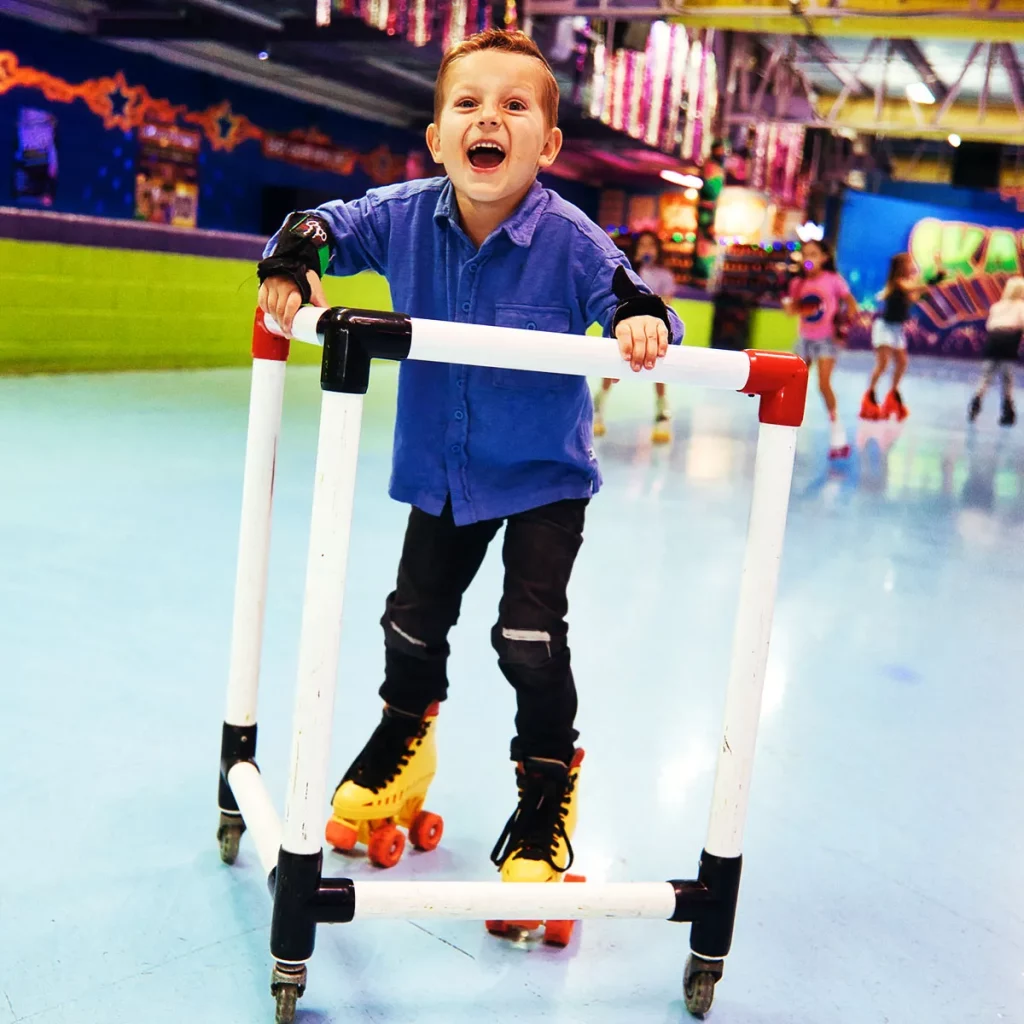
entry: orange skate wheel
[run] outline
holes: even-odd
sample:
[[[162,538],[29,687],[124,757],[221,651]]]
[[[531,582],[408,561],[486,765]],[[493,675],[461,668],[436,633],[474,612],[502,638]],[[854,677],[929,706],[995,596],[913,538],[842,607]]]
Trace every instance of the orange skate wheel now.
[[[509,932],[509,927],[506,922],[499,920],[487,920],[485,924],[487,931],[492,934],[498,936],[504,936]]]
[[[443,819],[439,815],[421,810],[416,816],[409,830],[409,838],[416,849],[423,851],[432,851],[439,845],[443,832]]]
[[[395,866],[399,861],[404,850],[405,842],[405,835],[394,825],[386,824],[372,832],[368,845],[368,855],[371,862],[382,868],[389,868]]]
[[[349,852],[355,847],[358,835],[357,830],[344,823],[333,818],[328,821],[325,832],[325,837],[328,844],[339,851]]]
[[[567,946],[571,940],[574,928],[575,922],[570,920],[549,921],[545,924],[543,940],[546,944],[561,947]]]
[[[563,880],[567,883],[582,883],[586,882],[586,876],[574,874],[566,874]]]

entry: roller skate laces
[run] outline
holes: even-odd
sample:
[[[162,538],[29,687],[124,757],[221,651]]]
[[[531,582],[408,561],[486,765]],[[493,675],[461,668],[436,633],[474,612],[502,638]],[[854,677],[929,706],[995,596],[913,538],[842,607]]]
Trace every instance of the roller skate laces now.
[[[370,860],[381,867],[391,867],[400,860],[405,844],[405,836],[397,826],[407,827],[412,844],[419,850],[433,850],[440,841],[444,823],[439,816],[422,810],[427,791],[436,771],[436,750],[434,730],[439,707],[435,702],[420,719],[386,706],[380,722],[336,789],[332,798],[333,814],[326,828],[327,842],[338,850],[351,851],[359,841],[366,844]]]
[[[584,751],[578,749],[570,766],[554,760],[528,759],[517,767],[519,802],[490,855],[505,882],[584,882],[585,877],[567,873],[574,860],[571,838],[575,828],[578,774]],[[487,931],[499,936],[518,936],[544,925],[543,939],[546,944],[565,947],[570,942],[576,922],[569,920],[537,920],[509,921],[491,920],[486,922]]]
[[[559,761],[540,759],[527,759],[516,769],[520,802],[506,824],[491,854],[491,860],[502,872],[505,881],[550,881],[570,868],[574,859],[570,838],[575,824],[575,797],[578,769],[583,759],[583,750],[578,750],[570,767]]]

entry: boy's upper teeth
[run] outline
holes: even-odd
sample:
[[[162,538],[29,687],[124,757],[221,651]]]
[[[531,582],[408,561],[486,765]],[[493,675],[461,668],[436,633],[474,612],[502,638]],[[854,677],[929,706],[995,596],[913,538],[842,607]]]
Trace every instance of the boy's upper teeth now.
[[[499,152],[504,152],[501,146],[493,142],[483,141],[472,144],[471,149],[486,148],[495,150]]]

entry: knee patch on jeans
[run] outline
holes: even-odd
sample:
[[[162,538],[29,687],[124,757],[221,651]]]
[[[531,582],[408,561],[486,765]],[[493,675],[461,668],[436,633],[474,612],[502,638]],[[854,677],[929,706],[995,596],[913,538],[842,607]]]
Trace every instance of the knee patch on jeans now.
[[[404,654],[424,660],[447,657],[449,652],[447,642],[440,648],[429,644],[427,640],[418,637],[396,624],[386,613],[381,620],[381,625],[384,631],[386,647]]]
[[[567,650],[566,639],[542,630],[521,629],[505,626],[500,622],[492,629],[492,645],[498,654],[500,662],[525,666],[529,668],[542,668]]]

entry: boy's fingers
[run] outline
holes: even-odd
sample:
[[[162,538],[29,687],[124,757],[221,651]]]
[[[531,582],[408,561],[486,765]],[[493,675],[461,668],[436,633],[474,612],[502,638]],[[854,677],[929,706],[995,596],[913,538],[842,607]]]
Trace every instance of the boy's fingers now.
[[[658,320],[657,328],[658,350],[659,358],[664,357],[667,353],[669,342],[668,327],[662,322]]]
[[[646,354],[645,365],[647,369],[653,369],[659,353],[659,347],[657,327],[660,322],[653,318],[646,318],[644,321],[644,332],[646,344]]]
[[[615,335],[622,358],[627,361],[631,360],[632,350],[632,337],[630,329],[627,323],[623,322],[618,325],[615,330]]]
[[[302,303],[301,296],[297,289],[288,294],[283,310],[283,318],[280,324],[290,336],[294,317]]]
[[[269,290],[266,281],[260,285],[258,296],[258,308],[266,314],[269,310],[268,305],[268,294]]]
[[[632,358],[631,364],[634,372],[638,372],[643,368],[646,354],[646,338],[642,323],[632,323],[631,327],[633,343]]]

